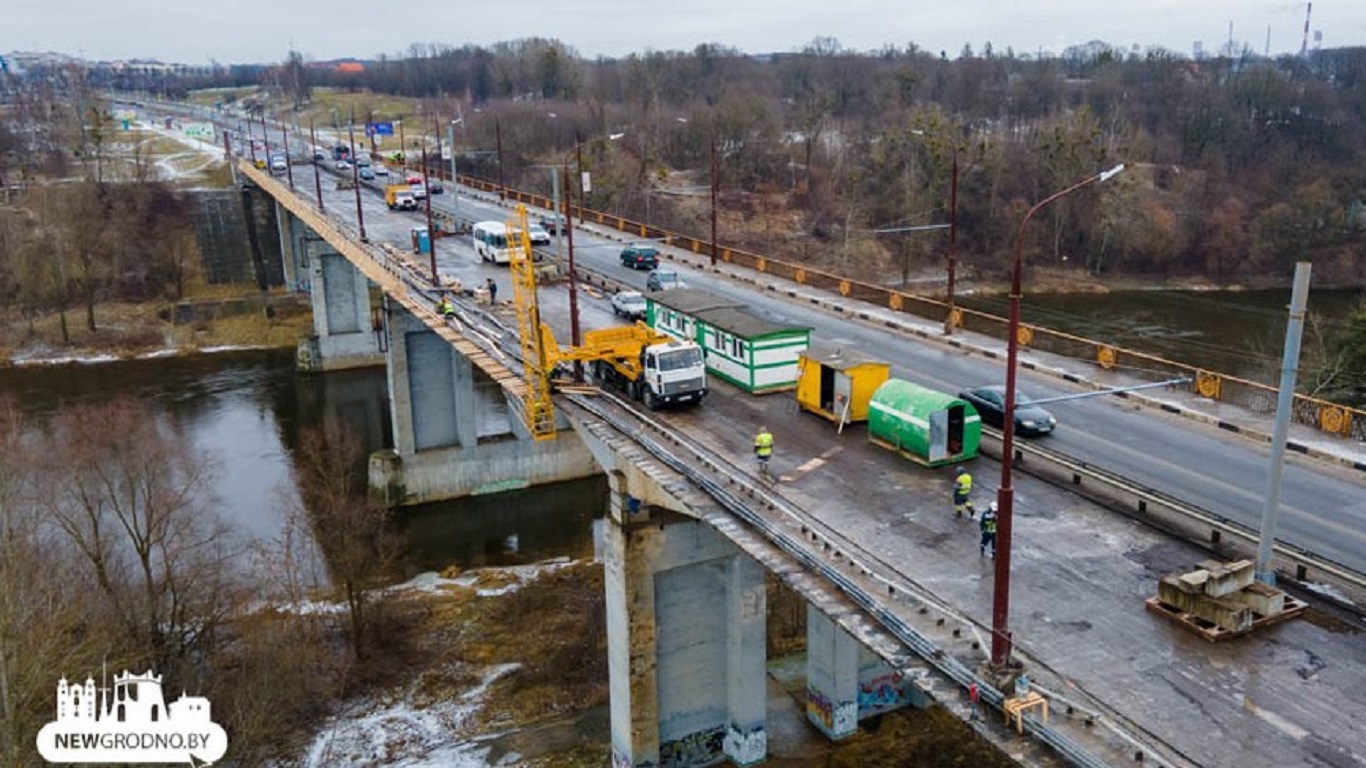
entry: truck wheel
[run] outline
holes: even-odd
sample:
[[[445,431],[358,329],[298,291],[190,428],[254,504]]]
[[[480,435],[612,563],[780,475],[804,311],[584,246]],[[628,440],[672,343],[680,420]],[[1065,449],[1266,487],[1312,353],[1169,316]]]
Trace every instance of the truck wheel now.
[[[660,404],[658,399],[652,390],[646,389],[644,393],[644,403],[647,409],[651,411],[657,410]]]
[[[642,397],[642,390],[640,382],[636,381],[631,383],[628,388],[629,395],[633,400],[640,401]]]

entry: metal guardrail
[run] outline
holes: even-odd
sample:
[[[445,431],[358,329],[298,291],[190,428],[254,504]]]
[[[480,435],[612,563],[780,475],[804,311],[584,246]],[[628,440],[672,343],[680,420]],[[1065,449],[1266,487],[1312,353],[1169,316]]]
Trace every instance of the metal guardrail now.
[[[1106,490],[1128,495],[1138,502],[1137,514],[1147,514],[1150,505],[1163,508],[1222,535],[1229,535],[1256,548],[1260,532],[1244,524],[1157,490],[1134,482],[1112,471],[1032,443],[1015,443],[1014,450],[1021,470],[1037,476],[1042,475],[1028,459],[1040,460],[1071,475],[1067,480],[1068,487],[1081,486],[1086,478],[1103,484]],[[1296,580],[1306,580],[1306,570],[1312,568],[1354,588],[1366,589],[1366,575],[1354,570],[1348,566],[1303,548],[1277,542],[1272,546],[1275,554],[1295,564],[1297,568]],[[1001,434],[999,430],[984,426],[982,432],[1000,442]]]

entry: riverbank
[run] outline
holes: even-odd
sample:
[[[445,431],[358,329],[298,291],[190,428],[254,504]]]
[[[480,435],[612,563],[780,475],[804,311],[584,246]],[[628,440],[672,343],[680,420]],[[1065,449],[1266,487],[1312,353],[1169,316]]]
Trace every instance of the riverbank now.
[[[202,286],[177,302],[101,303],[94,307],[95,329],[90,330],[86,309],[76,308],[27,318],[11,307],[0,314],[0,365],[56,364],[137,359],[237,348],[291,348],[312,332],[311,312],[307,300],[278,290],[264,293],[248,286]]]

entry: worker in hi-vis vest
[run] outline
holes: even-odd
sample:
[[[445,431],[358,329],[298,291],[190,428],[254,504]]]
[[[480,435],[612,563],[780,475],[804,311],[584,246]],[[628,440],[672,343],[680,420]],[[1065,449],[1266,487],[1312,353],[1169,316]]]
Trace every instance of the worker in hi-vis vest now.
[[[965,467],[958,467],[953,486],[952,499],[955,517],[961,517],[965,511],[971,519],[975,515],[975,510],[970,499],[972,487],[972,476]]]

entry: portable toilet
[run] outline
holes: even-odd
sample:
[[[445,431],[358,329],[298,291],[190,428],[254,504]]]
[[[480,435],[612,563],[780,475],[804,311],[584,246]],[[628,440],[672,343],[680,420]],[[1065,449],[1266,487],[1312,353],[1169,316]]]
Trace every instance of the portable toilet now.
[[[849,423],[867,420],[869,403],[875,390],[889,378],[890,364],[870,357],[850,349],[818,345],[813,345],[799,354],[799,377],[796,395],[799,407],[837,423]]]
[[[899,379],[888,379],[873,392],[868,411],[870,441],[901,454],[920,464],[933,467],[974,458],[980,449],[981,419],[972,405],[959,398]]]
[[[414,253],[419,254],[427,254],[431,253],[431,244],[429,234],[427,228],[423,227],[416,227],[411,229],[412,245]]]

